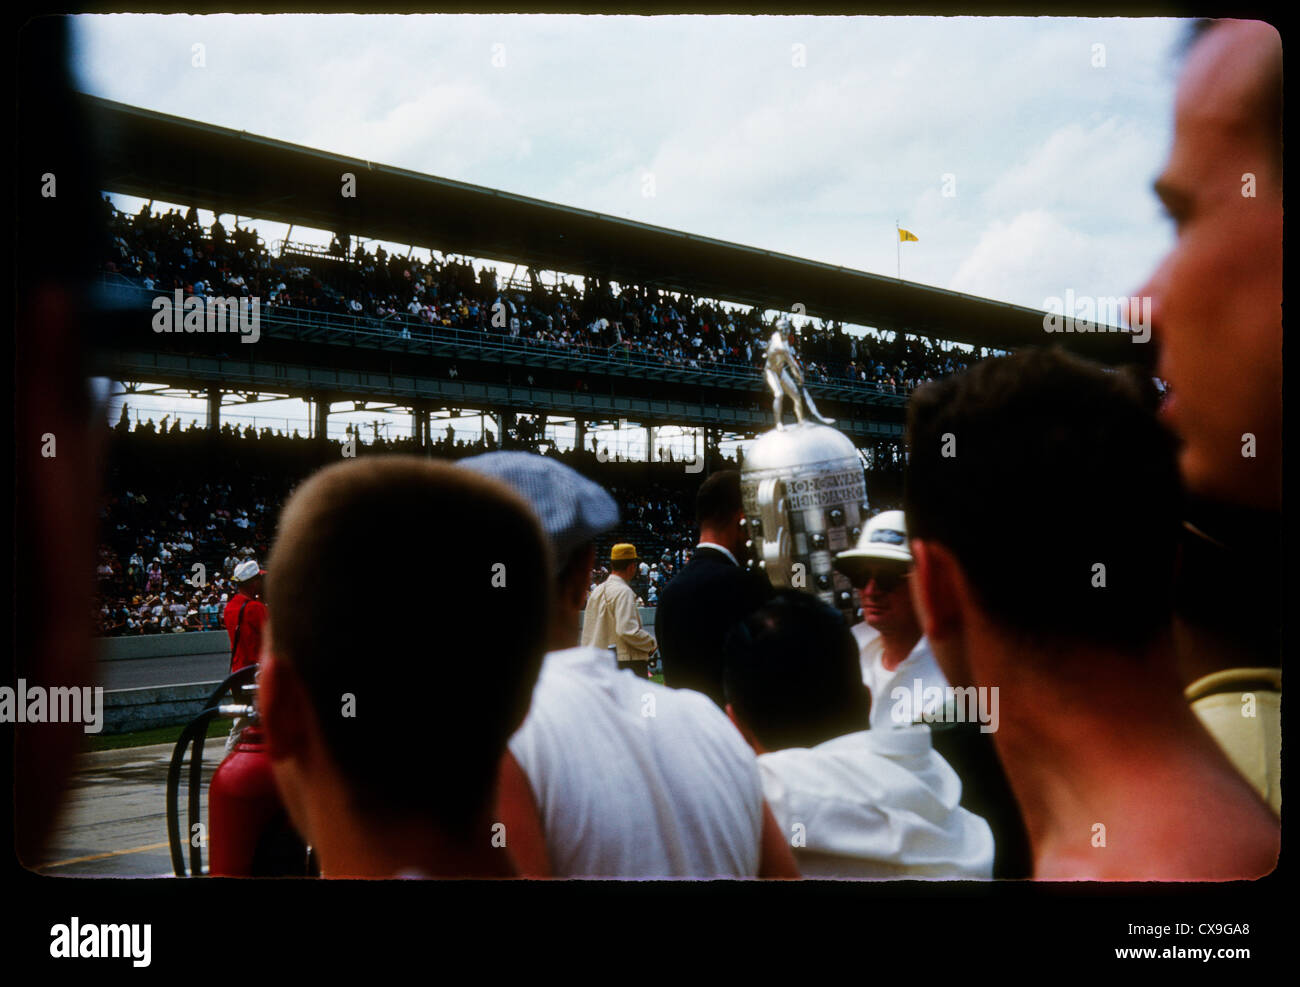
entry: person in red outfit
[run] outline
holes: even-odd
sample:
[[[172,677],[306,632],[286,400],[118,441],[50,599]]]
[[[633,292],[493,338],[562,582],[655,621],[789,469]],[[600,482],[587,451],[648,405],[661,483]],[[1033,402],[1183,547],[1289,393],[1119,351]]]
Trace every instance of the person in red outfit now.
[[[224,624],[231,639],[231,675],[249,665],[258,663],[261,651],[264,630],[267,619],[267,608],[261,600],[264,572],[255,560],[249,559],[237,565],[231,579],[239,588],[226,605],[224,612]]]

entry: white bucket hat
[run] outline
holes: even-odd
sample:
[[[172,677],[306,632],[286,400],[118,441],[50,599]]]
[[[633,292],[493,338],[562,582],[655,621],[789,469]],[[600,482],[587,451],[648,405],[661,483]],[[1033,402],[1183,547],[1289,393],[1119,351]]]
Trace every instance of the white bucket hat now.
[[[836,567],[842,570],[847,566],[851,567],[875,561],[884,560],[910,565],[913,560],[910,549],[903,511],[883,511],[868,521],[855,547],[836,554]]]

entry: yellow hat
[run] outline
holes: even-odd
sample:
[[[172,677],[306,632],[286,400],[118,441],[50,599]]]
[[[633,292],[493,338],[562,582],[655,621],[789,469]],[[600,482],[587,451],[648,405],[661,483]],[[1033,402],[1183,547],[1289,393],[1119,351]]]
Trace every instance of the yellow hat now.
[[[628,543],[620,543],[614,545],[611,550],[610,561],[622,561],[637,560],[637,555],[635,545]]]

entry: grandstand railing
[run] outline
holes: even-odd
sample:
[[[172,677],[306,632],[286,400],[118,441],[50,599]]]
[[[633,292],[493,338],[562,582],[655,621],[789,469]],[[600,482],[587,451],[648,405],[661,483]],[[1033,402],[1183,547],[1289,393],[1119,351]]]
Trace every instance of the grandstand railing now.
[[[260,309],[261,331],[265,337],[271,329],[277,338],[388,349],[398,347],[413,352],[426,351],[438,355],[538,366],[561,366],[566,369],[623,374],[638,370],[642,376],[678,379],[751,392],[764,389],[762,372],[748,365],[713,364],[692,367],[684,363],[630,349],[620,344],[604,347],[560,343],[460,327],[437,325],[403,312],[381,317],[263,303]],[[852,402],[903,404],[906,392],[900,388],[892,391],[863,382],[809,379],[808,387],[817,396]],[[134,300],[144,309],[161,292],[125,280],[121,274],[104,274],[99,284],[112,297],[112,307],[127,306]]]
[[[135,231],[135,216],[119,213],[116,221],[109,224],[108,231],[112,236],[122,236]],[[215,244],[210,227],[199,226],[196,235],[190,227],[184,227],[187,242],[192,236],[197,236],[198,241],[203,244]],[[254,230],[255,241],[260,251],[270,253],[267,241]],[[231,243],[234,231],[233,225],[226,233],[225,244]],[[161,220],[162,216],[154,213],[154,220]],[[241,226],[241,232],[248,232],[249,228]]]
[[[327,247],[323,247],[318,245],[282,239],[274,242],[273,247],[273,255],[278,259],[289,259],[300,256],[344,263],[350,262],[349,254],[342,252],[333,252]]]

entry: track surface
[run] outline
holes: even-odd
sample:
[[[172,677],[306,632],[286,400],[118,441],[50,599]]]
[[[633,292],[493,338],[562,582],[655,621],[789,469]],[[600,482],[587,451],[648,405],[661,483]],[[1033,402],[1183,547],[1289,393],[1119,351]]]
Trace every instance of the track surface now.
[[[97,662],[99,684],[107,691],[111,690],[222,681],[228,673],[230,658],[229,652]]]
[[[63,814],[39,872],[52,876],[173,876],[168,846],[165,813],[166,774],[174,746],[170,744],[80,754],[76,770],[67,785]],[[207,823],[206,783],[225,754],[222,737],[208,738],[204,752],[204,785],[201,819]],[[186,771],[183,775],[179,795],[182,830],[186,824]]]
[[[173,876],[165,818],[166,775],[174,745],[167,744],[79,754],[75,772],[68,780],[62,815],[39,872],[52,876]],[[218,683],[228,675],[229,651],[214,653],[98,662],[96,672],[105,691],[195,683]],[[204,784],[201,819],[207,823],[207,782],[225,754],[222,737],[208,738],[204,753]],[[186,772],[183,776],[179,795],[182,829],[186,825]]]

